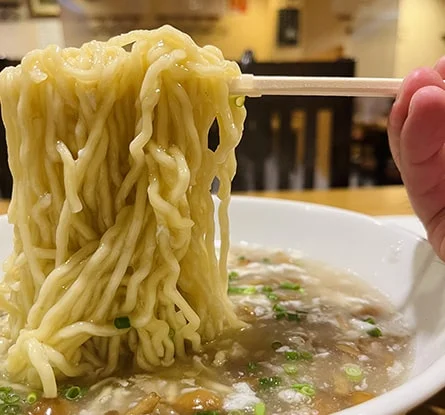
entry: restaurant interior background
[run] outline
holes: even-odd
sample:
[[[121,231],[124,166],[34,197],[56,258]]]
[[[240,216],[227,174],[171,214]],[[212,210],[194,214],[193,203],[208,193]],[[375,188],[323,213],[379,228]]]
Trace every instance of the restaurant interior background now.
[[[412,68],[432,64],[445,53],[445,0],[126,0],[0,0],[0,68],[18,62],[28,51],[55,43],[61,46],[77,46],[92,38],[101,39],[135,28],[150,28],[169,23],[188,33],[200,44],[213,44],[219,47],[227,58],[237,60],[244,72],[270,75],[404,77]],[[397,184],[401,179],[390,157],[386,132],[386,121],[393,99],[377,98],[313,97],[265,97],[246,100],[248,115],[243,139],[238,149],[239,168],[234,184],[234,190],[346,187]],[[10,196],[11,180],[7,166],[4,131],[0,128],[0,190],[3,197]],[[217,146],[217,132],[213,127],[210,134],[210,145]]]

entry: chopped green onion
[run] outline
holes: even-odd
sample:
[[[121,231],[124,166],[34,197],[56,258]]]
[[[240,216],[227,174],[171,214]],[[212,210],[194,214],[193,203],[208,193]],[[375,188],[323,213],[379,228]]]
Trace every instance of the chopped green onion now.
[[[287,312],[286,315],[288,321],[301,321],[301,317],[299,313],[295,313]]]
[[[383,335],[381,330],[377,327],[375,327],[367,332],[368,335],[372,337],[381,337]]]
[[[264,403],[262,402],[258,402],[260,403],[256,403],[254,410],[254,415],[265,415],[266,411],[266,408]]]
[[[301,286],[298,284],[286,281],[282,283],[281,283],[279,287],[282,289],[290,290],[294,290],[296,291],[301,289]]]
[[[115,318],[114,322],[114,326],[118,329],[126,329],[131,327],[130,321],[129,317],[125,316],[121,316],[123,317],[119,317]]]
[[[234,271],[230,271],[232,272],[229,272],[228,276],[229,280],[233,280],[238,278],[239,276],[238,272]]]
[[[233,410],[229,411],[228,415],[243,415],[245,412],[241,410],[240,410],[236,409],[238,410]]]
[[[285,318],[287,314],[285,308],[279,304],[275,304],[272,309],[275,313],[275,318],[278,320]]]
[[[0,389],[0,404],[3,404],[8,395],[11,393],[12,389],[12,388],[7,387],[3,387],[1,388]]]
[[[270,264],[271,262],[271,260],[270,259],[266,257],[267,258],[263,258],[262,261],[262,262],[266,264]]]
[[[285,356],[286,360],[297,360],[299,356],[299,353],[295,351],[287,351],[286,353],[285,351]]]
[[[255,362],[250,362],[247,364],[247,368],[249,372],[256,372],[258,369],[258,364]]]
[[[281,378],[277,376],[272,376],[274,377],[270,377],[260,378],[258,381],[261,387],[265,388],[269,388],[276,387],[281,385]]]
[[[277,313],[276,313],[274,317],[276,318],[274,319],[280,320],[286,317],[287,313],[285,312],[279,312]]]
[[[312,355],[312,354],[306,351],[299,352],[297,351],[287,351],[289,352],[285,352],[286,361],[287,360],[311,360],[313,356]]]
[[[237,107],[241,107],[243,106],[245,101],[245,97],[243,96],[239,96],[235,98],[235,104]]]
[[[17,394],[11,393],[5,397],[4,402],[7,404],[14,404],[20,401],[20,397]]]
[[[273,291],[273,288],[270,286],[265,285],[265,286],[262,287],[262,292],[265,293],[269,293]]]
[[[271,345],[273,350],[276,350],[282,347],[284,345],[280,342],[278,341],[273,341]]]
[[[269,293],[268,295],[267,293],[267,298],[272,301],[276,301],[280,298],[274,293]]]
[[[248,295],[249,294],[253,294],[257,292],[255,287],[252,286],[246,287],[229,286],[228,291],[229,294],[244,294]]]
[[[78,386],[72,386],[65,390],[64,395],[65,398],[72,401],[77,400],[83,396],[82,389]]]
[[[195,415],[220,415],[220,412],[215,410],[204,410],[202,411],[198,411],[193,414]]]
[[[15,393],[11,387],[0,387],[0,415],[17,415],[22,413],[21,400],[20,396]]]
[[[247,259],[246,258],[245,256],[239,256],[238,259],[239,261],[243,261]]]
[[[361,369],[358,365],[354,364],[350,363],[352,364],[346,364],[343,368],[344,371],[349,380],[355,382],[360,382],[363,378],[363,373]]]
[[[312,360],[313,356],[310,352],[305,351],[301,351],[303,352],[300,352],[300,355],[301,359],[306,360]]]
[[[18,404],[5,404],[0,406],[0,411],[1,415],[18,415],[22,413],[22,409],[20,405]]]
[[[286,374],[290,375],[294,375],[297,374],[298,370],[297,365],[296,365],[292,363],[284,363],[282,366]]]
[[[371,317],[369,317],[365,319],[364,322],[366,322],[370,324],[374,325],[376,324],[375,320]]]
[[[32,392],[27,395],[26,402],[31,405],[34,404],[37,400],[37,394],[34,392]]]
[[[297,391],[307,396],[311,397],[315,396],[315,390],[313,386],[309,384],[305,383],[301,383],[303,384],[296,384],[292,385],[292,388]]]
[[[272,308],[273,311],[278,312],[286,312],[286,310],[283,306],[279,304],[275,304]]]

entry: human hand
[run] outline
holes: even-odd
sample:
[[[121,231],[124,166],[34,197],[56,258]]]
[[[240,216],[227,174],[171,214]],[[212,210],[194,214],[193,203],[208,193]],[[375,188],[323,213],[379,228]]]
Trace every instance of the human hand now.
[[[445,261],[445,86],[443,80],[445,76],[445,56],[432,68],[422,68],[414,71],[406,77],[404,81],[394,104],[389,118],[388,131],[391,153],[400,172],[413,208],[427,230],[428,238],[434,249],[441,259]]]

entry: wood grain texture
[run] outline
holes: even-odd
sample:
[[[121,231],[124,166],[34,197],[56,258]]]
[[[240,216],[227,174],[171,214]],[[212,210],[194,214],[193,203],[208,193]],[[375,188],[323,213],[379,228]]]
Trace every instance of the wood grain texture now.
[[[312,190],[296,191],[292,190],[280,191],[248,192],[233,193],[239,195],[243,195],[274,198],[307,202],[327,205],[350,210],[370,215],[412,215],[413,211],[406,192],[404,186],[387,186],[381,187],[318,190]]]

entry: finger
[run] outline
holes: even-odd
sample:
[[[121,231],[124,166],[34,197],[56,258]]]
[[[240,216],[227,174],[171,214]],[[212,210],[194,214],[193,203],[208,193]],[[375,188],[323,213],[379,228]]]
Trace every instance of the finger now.
[[[408,115],[401,132],[400,148],[402,165],[414,165],[420,168],[424,168],[423,164],[429,161],[443,146],[445,142],[445,90],[436,86],[426,86],[416,91],[411,99]]]
[[[404,79],[398,96],[392,108],[388,122],[388,132],[390,149],[397,166],[400,170],[400,133],[408,114],[411,99],[415,92],[425,86],[433,85],[445,89],[445,86],[438,72],[430,68],[421,68],[414,71]]]
[[[434,69],[434,70],[438,72],[442,79],[445,79],[445,56],[444,56],[435,64]]]
[[[438,213],[445,208],[445,153],[444,149],[445,137],[445,90],[435,86],[429,86],[420,89],[413,95],[408,116],[401,132],[400,147],[400,162],[402,178],[409,193],[413,207],[424,224],[428,224]]]

